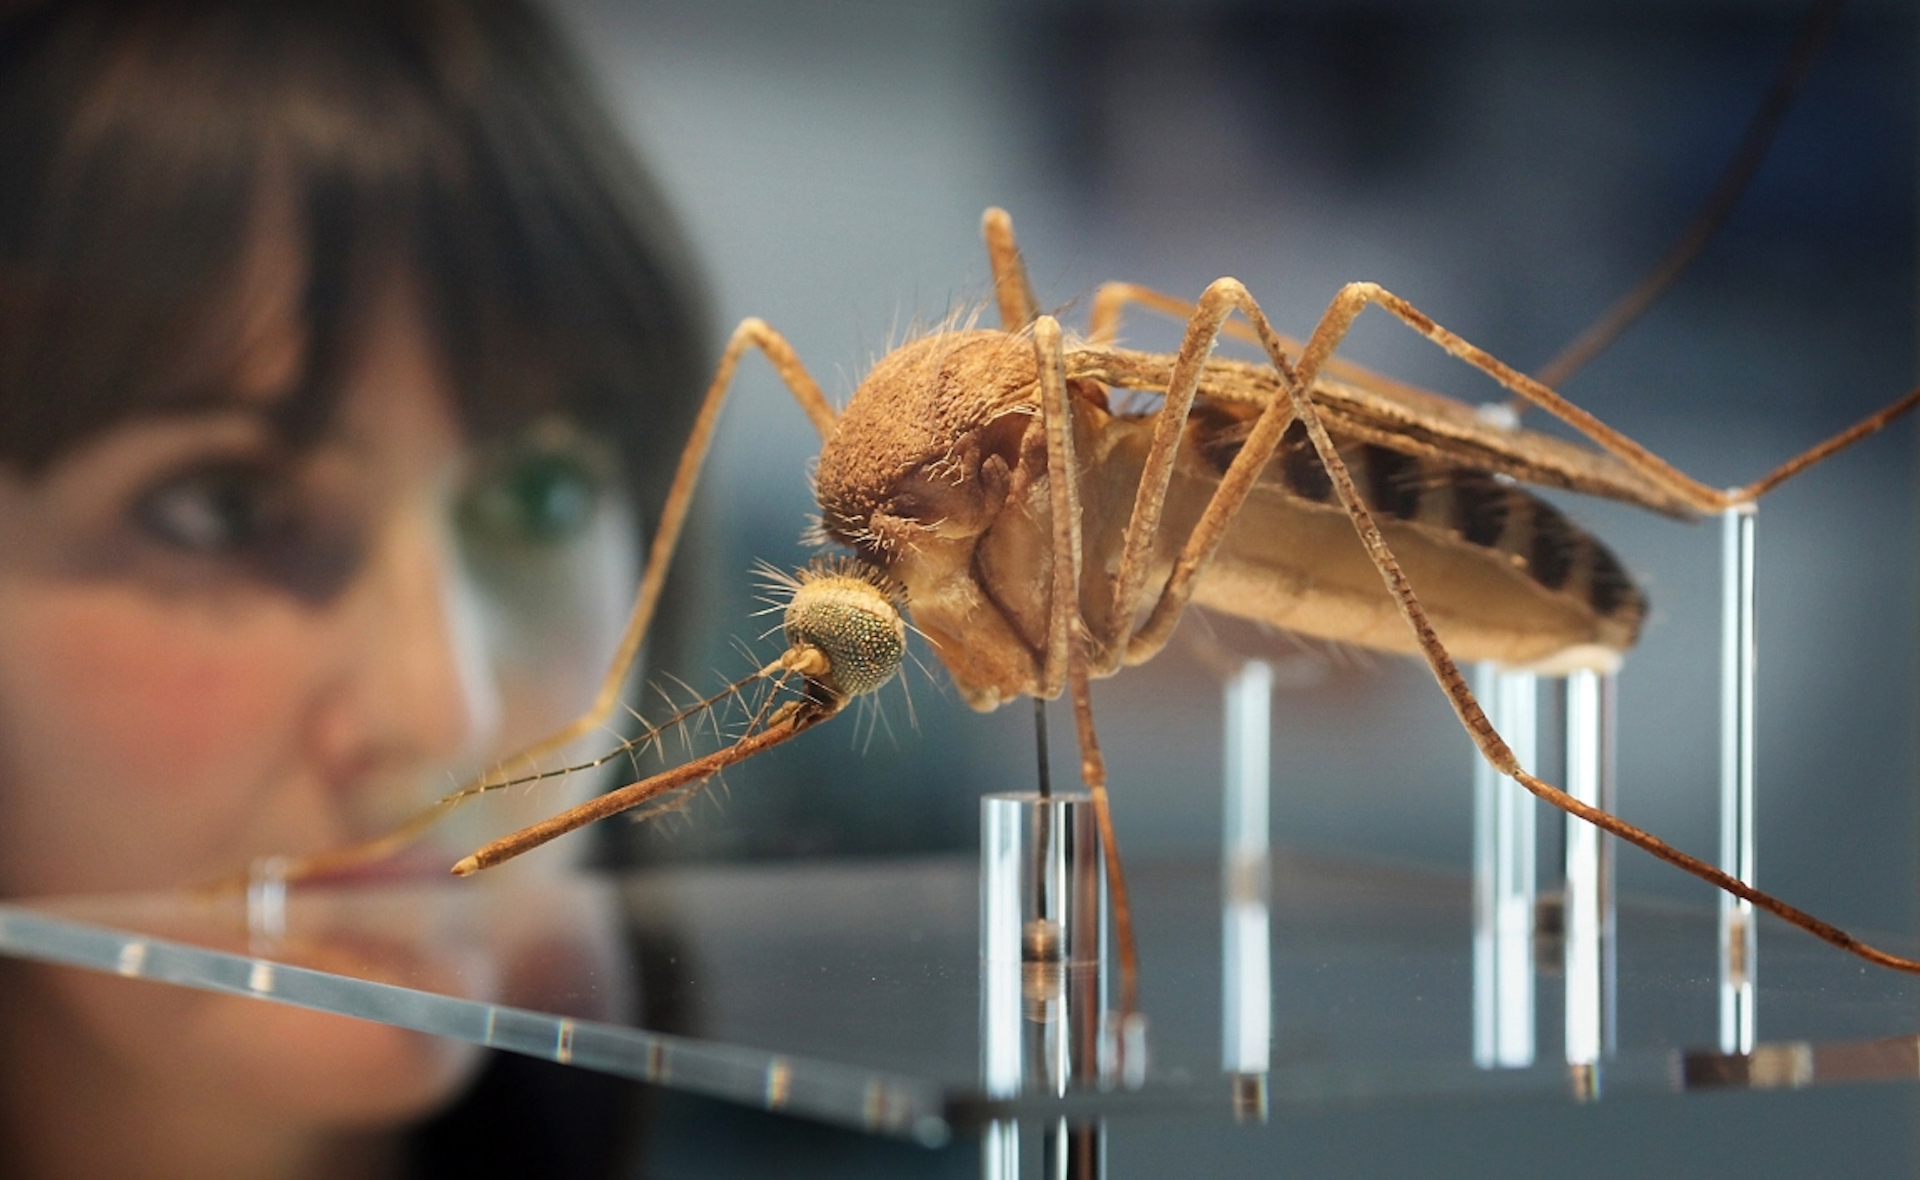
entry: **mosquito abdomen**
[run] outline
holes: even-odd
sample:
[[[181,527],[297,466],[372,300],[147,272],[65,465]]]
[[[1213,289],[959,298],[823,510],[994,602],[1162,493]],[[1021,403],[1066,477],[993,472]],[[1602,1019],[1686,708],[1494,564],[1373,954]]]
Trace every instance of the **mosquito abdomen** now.
[[[1359,488],[1447,646],[1458,657],[1556,673],[1578,668],[1611,669],[1636,639],[1646,608],[1645,597],[1607,548],[1545,501],[1483,471],[1434,462],[1369,443],[1347,443],[1340,448]],[[1196,585],[1195,604],[1313,636],[1396,653],[1414,651],[1414,638],[1335,498],[1331,483],[1296,423]],[[1209,499],[1234,448],[1209,447],[1197,436],[1177,466],[1165,517],[1169,537],[1181,538]],[[1144,449],[1146,424],[1119,423],[1102,476],[1135,480],[1127,454]]]

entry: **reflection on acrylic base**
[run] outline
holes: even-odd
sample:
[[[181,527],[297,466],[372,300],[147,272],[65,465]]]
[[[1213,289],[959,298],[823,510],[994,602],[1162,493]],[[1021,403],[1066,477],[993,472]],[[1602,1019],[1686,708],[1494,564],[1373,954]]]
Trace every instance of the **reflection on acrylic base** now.
[[[544,913],[603,910],[617,903],[616,881],[565,877],[500,889],[449,884],[318,887],[265,886],[244,899],[189,892],[48,899],[26,905],[0,904],[0,954],[313,1009],[613,1074],[754,1107],[790,1113],[937,1147],[951,1137],[951,1089],[938,1081],[735,1043],[659,1033],[602,1019],[589,1019],[512,1003],[552,1003],[544,988],[538,998],[499,994],[508,963],[492,939],[498,918],[531,901]],[[570,995],[591,997],[602,983],[591,976],[570,980]]]
[[[1272,1068],[1261,1076],[1222,1069],[1219,857],[1135,861],[1147,996],[1156,997],[1154,1071],[1142,1087],[1028,1088],[1012,1099],[984,1093],[978,856],[662,867],[624,876],[499,884],[400,882],[288,887],[283,907],[263,898],[258,913],[285,922],[283,939],[250,939],[243,899],[160,893],[0,903],[0,953],[128,977],[131,986],[186,986],[368,1019],[919,1143],[963,1142],[970,1153],[995,1120],[1018,1120],[1032,1172],[1050,1131],[1102,1121],[1128,1130],[1103,1144],[1111,1159],[1156,1135],[1238,1127],[1236,1134],[1287,1136],[1291,1120],[1329,1111],[1449,1110],[1462,1119],[1490,1116],[1504,1104],[1578,1099],[1556,1051],[1531,1068],[1480,1069],[1467,1051],[1473,921],[1469,883],[1461,873],[1277,849],[1271,858]],[[1915,980],[1867,970],[1810,937],[1770,940],[1768,990],[1776,1041],[1735,1056],[1713,1047],[1715,907],[1621,900],[1620,1053],[1604,1058],[1607,1099],[1701,1089],[1789,1089],[1916,1078]],[[554,916],[596,910],[630,925],[636,969],[597,968],[509,932],[550,932]],[[599,1004],[614,977],[637,979],[673,1011],[698,1015],[670,1033],[636,1021],[624,1006]],[[1913,938],[1874,932],[1874,941],[1911,954]],[[1273,1128],[1247,1117],[1265,1098]]]
[[[1090,794],[1077,792],[989,794],[981,803],[980,939],[982,1083],[988,1099],[1011,1099],[1033,1091],[1063,1098],[1070,1092],[1110,1085],[1116,1076],[1117,1046],[1109,1042],[1106,1002],[1106,888],[1096,811]],[[1103,1124],[1060,1118],[1046,1121],[1041,1138],[1042,1176],[1091,1177],[1102,1176]],[[982,1168],[986,1180],[1017,1180],[1022,1174],[1019,1123],[1012,1118],[991,1121],[983,1133]]]

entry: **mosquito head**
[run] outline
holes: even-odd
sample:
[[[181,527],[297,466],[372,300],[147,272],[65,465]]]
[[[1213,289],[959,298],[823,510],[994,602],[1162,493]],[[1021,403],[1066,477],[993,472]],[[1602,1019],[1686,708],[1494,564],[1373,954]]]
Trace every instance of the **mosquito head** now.
[[[784,630],[791,650],[816,652],[825,659],[825,672],[816,674],[811,667],[803,669],[814,679],[845,698],[875,691],[893,677],[900,667],[906,651],[906,624],[902,612],[905,592],[879,568],[853,557],[817,561],[798,572],[791,584],[792,593],[784,612]]]

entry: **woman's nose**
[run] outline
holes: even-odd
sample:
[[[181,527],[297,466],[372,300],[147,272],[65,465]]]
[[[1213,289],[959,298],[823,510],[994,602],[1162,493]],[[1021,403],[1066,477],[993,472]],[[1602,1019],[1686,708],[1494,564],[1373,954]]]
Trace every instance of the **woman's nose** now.
[[[432,502],[394,513],[377,539],[345,608],[348,619],[343,682],[323,726],[323,755],[352,778],[361,773],[439,770],[463,778],[490,748],[500,725],[501,703],[491,666],[485,625],[446,523],[443,506]]]

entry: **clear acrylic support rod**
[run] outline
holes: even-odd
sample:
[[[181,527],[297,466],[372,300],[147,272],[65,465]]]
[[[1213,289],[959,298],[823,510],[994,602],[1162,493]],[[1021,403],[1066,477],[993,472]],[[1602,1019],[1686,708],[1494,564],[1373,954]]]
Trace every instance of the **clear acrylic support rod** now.
[[[1535,1060],[1535,994],[1533,938],[1536,895],[1535,799],[1518,784],[1495,770],[1475,751],[1475,832],[1474,1059],[1482,1068],[1529,1067]],[[1532,674],[1503,672],[1490,662],[1477,665],[1475,689],[1490,718],[1524,768],[1537,768],[1537,677]]]
[[[1270,795],[1273,670],[1267,662],[1256,660],[1244,663],[1224,685],[1224,749],[1222,887],[1222,1067],[1234,1080],[1238,1117],[1264,1117],[1265,1076],[1269,1070],[1273,1004],[1270,945]]]
[[[997,1099],[1035,1092],[1057,1095],[1097,1084],[1108,1070],[1102,1047],[1106,997],[1105,878],[1094,806],[1086,792],[1056,792],[1046,795],[1030,792],[988,795],[981,802],[980,946],[981,962],[981,1066],[984,1092]],[[1098,1175],[1105,1136],[1099,1124],[1062,1123],[1045,1128],[1040,1145],[1045,1175]],[[1002,1118],[983,1129],[981,1174],[988,1180],[1019,1180],[1022,1155],[1018,1122]]]
[[[1575,1090],[1583,1098],[1599,1097],[1599,1061],[1614,1050],[1614,909],[1611,842],[1594,826],[1569,816],[1566,820],[1564,920],[1565,1046],[1567,1063],[1574,1070]],[[1612,675],[1576,670],[1565,681],[1566,791],[1577,799],[1611,812],[1614,808],[1613,726],[1615,687]]]
[[[1006,1097],[1039,1090],[1056,1095],[1097,1080],[1101,1021],[1104,1010],[1105,884],[1094,806],[1086,792],[1055,792],[1046,796],[1028,792],[990,795],[982,799],[981,919],[983,1080],[989,1097]]]
[[[1754,885],[1755,689],[1755,506],[1748,504],[1728,508],[1722,515],[1723,602],[1721,696],[1721,818],[1720,867],[1744,883]],[[1722,892],[1719,902],[1720,1049],[1726,1053],[1750,1053],[1755,1043],[1755,975],[1757,963],[1756,931],[1751,903]]]

